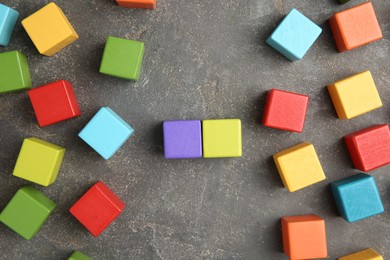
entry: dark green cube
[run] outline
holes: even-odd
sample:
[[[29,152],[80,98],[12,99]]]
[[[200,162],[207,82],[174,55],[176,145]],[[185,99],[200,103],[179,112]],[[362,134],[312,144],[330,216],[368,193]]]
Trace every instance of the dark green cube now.
[[[125,39],[109,36],[107,39],[100,68],[100,73],[105,74],[112,76],[130,80],[138,80],[140,76],[140,72],[144,53],[144,43],[132,40]]]

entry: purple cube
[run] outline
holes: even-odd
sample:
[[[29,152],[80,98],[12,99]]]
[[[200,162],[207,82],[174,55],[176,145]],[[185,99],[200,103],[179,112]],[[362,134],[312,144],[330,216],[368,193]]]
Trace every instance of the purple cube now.
[[[197,120],[178,120],[176,121],[163,121],[164,145],[164,153],[166,159],[197,158],[202,158],[202,140],[201,125],[201,121]]]

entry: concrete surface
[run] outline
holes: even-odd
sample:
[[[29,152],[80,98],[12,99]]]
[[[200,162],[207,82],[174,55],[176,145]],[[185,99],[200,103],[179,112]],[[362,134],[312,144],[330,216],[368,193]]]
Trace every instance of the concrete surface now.
[[[348,133],[377,123],[389,123],[390,107],[390,1],[373,0],[384,35],[383,40],[346,53],[338,54],[326,20],[334,13],[364,1],[352,0],[347,5],[339,5],[332,0],[158,0],[158,8],[154,11],[122,9],[112,0],[68,1],[57,0],[80,36],[78,41],[52,57],[40,56],[19,23],[9,46],[0,51],[19,49],[28,56],[34,87],[59,79],[67,79],[73,83],[82,111],[82,117],[42,129],[38,127],[26,93],[0,95],[0,210],[4,207],[16,191],[27,182],[11,175],[23,138],[34,136],[67,147],[67,152],[56,183],[48,187],[34,186],[58,203],[58,208],[32,241],[26,241],[1,224],[0,229],[0,259],[65,259],[76,249],[98,259],[287,259],[281,251],[280,216],[314,213],[326,218],[330,260],[371,246],[390,260],[390,166],[370,172],[376,177],[386,213],[350,225],[338,215],[328,187],[330,182],[356,173],[341,138]],[[235,159],[164,160],[163,155],[161,122],[166,119],[207,119],[211,118],[241,118],[243,125],[243,157]],[[338,120],[325,87],[328,83],[367,69],[371,70],[384,104],[382,108],[351,120]],[[123,213],[99,238],[93,238],[68,212],[69,207],[94,183],[102,179],[128,205]],[[273,153],[305,140],[314,144],[328,180],[291,194],[283,187],[271,157]],[[324,32],[303,60],[292,63],[265,44],[265,38],[294,6],[322,27]],[[78,138],[77,134],[101,106],[109,106],[135,128],[135,134],[112,159],[105,161]],[[266,90],[276,88],[307,94],[311,96],[304,133],[298,134],[269,129],[261,126],[260,121]],[[105,40],[108,35],[143,41],[146,47],[141,79],[134,83],[99,74],[98,70]],[[49,1],[3,0],[3,3],[19,10],[23,19]]]

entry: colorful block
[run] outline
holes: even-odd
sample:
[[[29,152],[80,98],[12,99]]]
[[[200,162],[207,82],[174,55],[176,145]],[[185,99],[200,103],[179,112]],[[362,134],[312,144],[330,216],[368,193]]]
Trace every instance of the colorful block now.
[[[42,127],[54,124],[80,115],[80,111],[79,106],[77,102],[76,96],[72,87],[71,83],[65,80],[61,80],[27,91],[34,110],[39,126]]]
[[[212,158],[235,157],[242,157],[242,142],[241,123],[241,119],[215,119],[213,120],[202,120],[203,136],[203,154],[204,158]]]
[[[29,89],[32,87],[32,84],[28,65],[26,56],[22,53],[18,51],[11,51],[7,52],[0,53],[0,79],[1,77],[0,86],[0,94],[12,92]]]
[[[390,133],[389,126],[386,124],[382,125],[378,125],[372,126],[350,134],[344,137],[344,139],[351,157],[354,165],[358,169],[367,172],[388,164],[390,164]]]
[[[36,138],[26,138],[23,142],[13,173],[14,176],[39,184],[45,186],[47,186],[55,182],[65,153],[65,148],[53,144]]]
[[[156,8],[156,0],[116,0],[117,4],[122,7],[133,8],[154,9]]]
[[[56,206],[56,204],[40,192],[32,187],[28,186],[25,186],[20,189],[17,192],[0,214],[0,221],[27,240],[31,239],[40,229],[43,225]]]
[[[278,51],[291,61],[301,60],[307,52],[314,43],[321,33],[322,29],[305,16],[295,9],[292,9],[290,12],[266,41],[267,43]]]
[[[104,182],[100,181],[95,184],[72,206],[69,211],[93,236],[97,237],[102,231],[106,229],[115,218],[121,213],[125,206],[125,204],[103,183]]]
[[[6,46],[8,45],[14,29],[16,23],[19,16],[19,12],[9,7],[2,4],[0,4],[0,45],[2,46]]]
[[[54,3],[50,3],[45,6],[33,14],[23,20],[22,19],[22,24],[29,36],[40,53],[47,56],[51,56],[58,52],[78,39],[79,37],[61,9]]]
[[[297,132],[302,132],[304,124],[307,108],[309,97],[304,95],[284,91],[275,89],[268,91],[265,107],[263,115],[263,125],[268,127],[275,128],[282,130]]]
[[[330,95],[338,116],[341,119],[350,119],[371,111],[382,106],[382,103],[372,76],[369,70],[364,72],[351,76],[331,84],[327,87]]]
[[[374,250],[370,248],[363,250],[349,255],[338,258],[338,260],[383,260],[384,258],[378,253]]]
[[[112,76],[130,80],[137,80],[140,78],[140,74],[144,52],[144,43],[136,41],[130,40],[109,36],[106,42],[100,68],[100,73]]]
[[[79,251],[74,251],[70,257],[69,256],[68,260],[90,260],[91,258],[84,254]]]
[[[328,255],[327,250],[327,244],[326,233],[325,220],[316,215],[303,215],[299,216],[290,216],[281,218],[282,230],[283,246],[285,254],[291,258],[289,259],[310,259],[327,258]]]
[[[198,120],[178,120],[176,121],[163,121],[164,146],[164,150],[165,158],[170,159],[193,158],[202,158],[202,137],[201,122]]]
[[[371,2],[367,2],[362,4],[340,12],[334,14],[329,21],[332,32],[339,52],[347,51],[365,45],[369,43],[383,38],[381,31],[373,6]]]
[[[276,165],[281,178],[284,185],[291,193],[316,183],[326,179],[326,178],[316,152],[313,145],[309,143],[304,142],[287,149],[277,153],[272,156]]]
[[[353,222],[373,216],[384,212],[384,208],[378,191],[374,177],[361,173],[331,183],[331,189],[339,212],[342,217],[349,222]]]
[[[122,119],[113,111],[108,107],[102,107],[97,113],[82,130],[79,134],[79,137],[82,139],[106,160],[113,156],[116,152],[133,133],[135,130]]]

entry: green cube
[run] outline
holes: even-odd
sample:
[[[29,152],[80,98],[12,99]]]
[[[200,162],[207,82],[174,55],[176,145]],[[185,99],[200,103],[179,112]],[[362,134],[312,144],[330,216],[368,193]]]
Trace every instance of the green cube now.
[[[10,51],[8,52],[0,53],[0,94],[13,92],[32,88],[32,84],[28,65],[26,56],[22,53],[18,51]]]
[[[90,260],[91,258],[84,254],[79,251],[74,251],[70,257],[69,256],[68,260]]]
[[[140,76],[140,72],[144,53],[144,43],[132,40],[123,39],[115,37],[109,36],[106,42],[100,68],[100,73],[125,79],[132,80],[138,80]]]
[[[20,189],[17,192],[0,214],[0,221],[6,225],[27,240],[31,239],[40,229],[49,216],[55,208],[56,204],[36,189],[30,186],[25,186]]]

